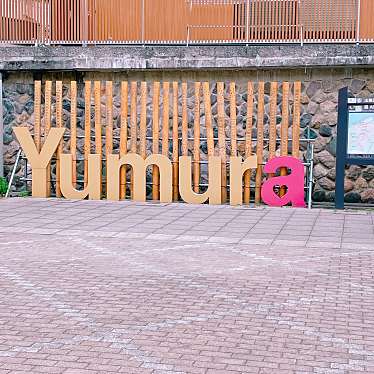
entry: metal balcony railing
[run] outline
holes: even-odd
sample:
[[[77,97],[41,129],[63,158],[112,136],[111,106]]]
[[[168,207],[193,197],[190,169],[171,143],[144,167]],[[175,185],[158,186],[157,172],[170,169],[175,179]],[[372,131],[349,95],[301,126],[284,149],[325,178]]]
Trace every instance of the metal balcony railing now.
[[[266,43],[339,43],[374,42],[374,25],[371,20],[374,16],[374,0],[369,0],[0,0],[0,43],[13,44],[178,44],[200,44],[243,43],[247,44]]]

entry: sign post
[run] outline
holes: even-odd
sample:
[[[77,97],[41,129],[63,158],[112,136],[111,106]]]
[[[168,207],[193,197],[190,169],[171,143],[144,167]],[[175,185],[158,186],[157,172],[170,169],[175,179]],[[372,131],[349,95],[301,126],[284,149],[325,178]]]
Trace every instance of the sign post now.
[[[370,101],[354,99],[348,99],[348,88],[346,87],[339,90],[338,115],[337,143],[336,160],[336,188],[335,205],[336,209],[344,209],[344,191],[345,165],[374,165],[374,98]]]
[[[0,177],[4,177],[4,164],[3,160],[4,154],[3,131],[4,133],[3,124],[3,105],[2,86],[2,74],[0,71],[0,141],[1,139],[0,146]]]

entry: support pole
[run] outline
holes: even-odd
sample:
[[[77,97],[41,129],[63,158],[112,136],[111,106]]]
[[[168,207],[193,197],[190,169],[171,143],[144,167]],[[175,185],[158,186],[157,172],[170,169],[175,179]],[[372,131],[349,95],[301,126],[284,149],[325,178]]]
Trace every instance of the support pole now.
[[[348,88],[346,87],[339,90],[338,112],[337,137],[336,164],[336,178],[335,201],[335,205],[336,209],[344,209],[344,190],[345,168],[346,160],[347,138],[348,112]]]
[[[2,74],[0,71],[0,177],[4,177],[4,161],[3,159],[4,155],[3,136],[4,129],[3,128],[3,103],[2,86],[3,88],[2,79]]]

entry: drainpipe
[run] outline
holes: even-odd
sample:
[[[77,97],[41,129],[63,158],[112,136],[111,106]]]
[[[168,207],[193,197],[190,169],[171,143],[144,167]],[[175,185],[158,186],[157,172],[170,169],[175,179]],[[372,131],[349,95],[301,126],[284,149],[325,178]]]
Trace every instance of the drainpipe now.
[[[0,139],[0,177],[3,177],[4,175],[4,169],[3,154],[4,150],[3,141],[3,106],[2,85],[2,74],[0,71]]]

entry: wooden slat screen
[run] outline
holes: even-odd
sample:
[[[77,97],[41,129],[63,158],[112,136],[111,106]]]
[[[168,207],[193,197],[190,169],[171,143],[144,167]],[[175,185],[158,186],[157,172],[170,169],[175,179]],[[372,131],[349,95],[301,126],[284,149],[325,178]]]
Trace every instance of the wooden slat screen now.
[[[369,42],[374,41],[374,26],[371,20],[374,15],[373,0],[361,0],[360,17],[359,16],[359,0],[125,0],[0,0],[0,42],[6,42],[23,44],[44,43],[60,44],[105,43],[134,44],[149,43],[195,43],[208,42],[212,43],[233,42],[245,43],[288,42],[351,42],[358,41]]]
[[[372,0],[361,0],[360,9],[360,40],[365,41],[374,41],[374,28],[373,24],[374,8],[374,1]]]
[[[261,186],[264,178],[263,163],[276,156],[290,154],[300,158],[300,101],[301,83],[277,82],[251,82],[244,88],[235,82],[113,82],[87,81],[82,85],[76,82],[47,81],[44,86],[37,80],[35,87],[34,137],[39,150],[52,126],[67,127],[66,136],[60,145],[49,170],[58,169],[61,152],[73,153],[73,182],[79,189],[87,185],[88,156],[93,153],[101,154],[103,171],[108,154],[113,153],[123,155],[129,152],[139,154],[144,158],[151,153],[161,153],[170,158],[173,164],[173,195],[175,201],[179,200],[178,178],[179,156],[193,156],[193,190],[198,193],[206,189],[206,167],[201,167],[210,156],[220,156],[222,161],[222,201],[227,201],[229,189],[227,183],[229,157],[239,155],[247,158],[253,153],[258,155],[258,169],[245,173],[243,180],[243,202],[248,204],[251,197],[258,205],[261,201]],[[120,195],[122,199],[132,196],[132,173],[129,167],[121,169]],[[244,92],[246,96],[246,130],[240,133],[236,115],[237,105]],[[153,177],[147,180],[153,184],[152,191],[147,196],[154,200],[159,200],[159,174],[156,166],[149,170]],[[51,178],[46,188],[57,196],[61,196],[59,172]],[[85,110],[83,114],[84,122],[77,126],[77,95],[83,95]],[[62,110],[62,101],[70,101],[70,121],[63,123],[67,109]],[[266,86],[270,87],[270,107],[265,105]],[[277,109],[277,94],[283,94],[282,107]],[[114,96],[117,91],[120,108],[114,107]],[[283,119],[281,125],[277,127],[276,118],[280,114]],[[117,109],[121,120],[113,121],[114,113]],[[210,99],[214,94],[217,98],[217,104]],[[84,170],[83,175],[79,175],[78,169]],[[102,187],[105,192],[105,178]],[[96,115],[92,119],[92,109]],[[211,110],[216,105],[218,110]],[[152,119],[150,124],[147,118]]]

